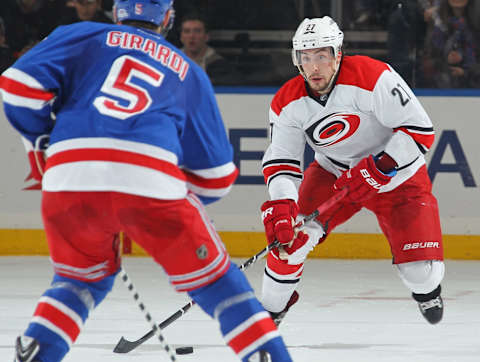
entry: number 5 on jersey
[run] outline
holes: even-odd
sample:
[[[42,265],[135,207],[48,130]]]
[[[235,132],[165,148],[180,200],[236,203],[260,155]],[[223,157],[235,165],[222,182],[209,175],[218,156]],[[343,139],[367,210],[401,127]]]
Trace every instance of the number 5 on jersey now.
[[[123,105],[116,99],[105,96],[101,96],[96,98],[93,103],[100,113],[123,120],[127,118],[144,112],[150,107],[152,100],[148,91],[144,88],[131,82],[132,78],[138,78],[150,84],[155,87],[159,87],[165,75],[155,68],[130,56],[124,55],[115,60],[101,88],[101,92],[126,101],[128,105]]]

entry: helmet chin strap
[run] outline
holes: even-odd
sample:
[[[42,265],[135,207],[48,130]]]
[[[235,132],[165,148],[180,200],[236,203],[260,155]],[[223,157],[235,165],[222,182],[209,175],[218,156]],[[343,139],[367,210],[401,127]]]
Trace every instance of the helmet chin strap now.
[[[334,73],[331,78],[328,84],[324,93],[328,93],[332,89],[334,81],[335,81],[337,73],[338,73],[340,66],[341,61],[342,57],[336,66]]]

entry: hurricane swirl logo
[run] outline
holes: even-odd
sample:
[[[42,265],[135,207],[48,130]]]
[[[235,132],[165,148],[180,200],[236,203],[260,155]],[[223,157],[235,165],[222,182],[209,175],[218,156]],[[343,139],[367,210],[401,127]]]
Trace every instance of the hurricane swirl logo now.
[[[359,116],[353,114],[339,113],[333,113],[319,120],[309,127],[306,131],[307,134],[315,145],[321,147],[327,147],[338,143],[348,138],[358,129],[360,122]]]

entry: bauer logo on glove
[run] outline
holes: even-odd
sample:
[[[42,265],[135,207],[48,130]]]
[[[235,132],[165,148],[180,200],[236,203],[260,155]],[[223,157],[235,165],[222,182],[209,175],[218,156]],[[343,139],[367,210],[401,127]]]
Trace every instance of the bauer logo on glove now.
[[[269,244],[277,240],[282,244],[288,243],[293,240],[295,235],[294,230],[294,223],[298,213],[298,207],[295,201],[288,199],[281,199],[279,200],[266,201],[261,208],[263,221],[267,238]]]
[[[348,191],[347,198],[352,202],[360,202],[368,200],[378,193],[381,187],[389,183],[392,177],[396,175],[396,170],[394,169],[386,173],[377,168],[375,161],[372,155],[370,155],[359,162],[356,166],[345,172],[338,178],[334,185],[334,189],[338,191],[347,187]]]

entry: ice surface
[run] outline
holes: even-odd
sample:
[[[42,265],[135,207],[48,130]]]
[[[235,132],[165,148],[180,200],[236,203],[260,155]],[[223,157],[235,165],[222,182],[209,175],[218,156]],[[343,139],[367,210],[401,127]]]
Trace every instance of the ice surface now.
[[[444,320],[438,325],[432,326],[425,321],[388,260],[333,260],[315,259],[307,261],[303,280],[299,288],[300,300],[286,317],[280,328],[294,360],[309,362],[404,362],[461,362],[480,361],[480,261],[446,261],[446,277],[442,285],[445,308]],[[149,331],[149,326],[121,281],[117,279],[112,293],[91,315],[74,347],[64,361],[111,362],[115,361],[156,362],[170,360],[155,337],[126,355],[114,354],[112,350],[122,335],[129,340],[138,339]],[[0,361],[11,361],[13,357],[13,340],[26,327],[40,295],[49,284],[52,273],[48,257],[0,257]],[[233,354],[224,344],[216,323],[195,306],[186,314],[163,331],[167,341],[174,347],[190,345],[194,347],[194,354],[178,356],[178,361],[223,362],[238,361]],[[146,305],[159,323],[188,302],[187,295],[175,293],[169,286],[163,271],[148,258],[124,258],[124,266]],[[256,291],[260,290],[264,260],[260,260],[245,272]]]

